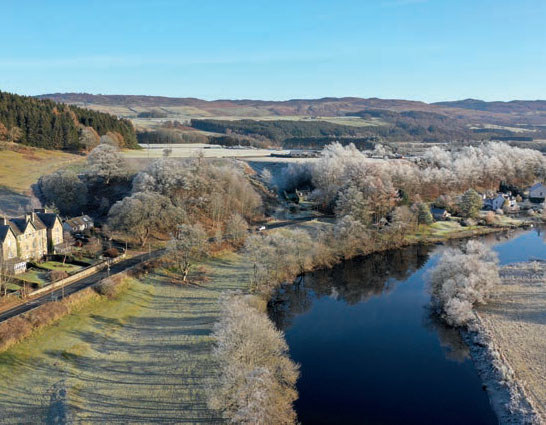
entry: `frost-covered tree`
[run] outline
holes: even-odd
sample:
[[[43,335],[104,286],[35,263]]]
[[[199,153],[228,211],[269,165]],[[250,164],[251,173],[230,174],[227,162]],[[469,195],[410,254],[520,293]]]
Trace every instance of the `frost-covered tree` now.
[[[75,215],[80,214],[84,210],[88,200],[88,191],[87,187],[81,180],[76,173],[70,170],[60,170],[52,174],[44,176],[39,180],[39,187],[47,205],[54,205],[62,215]]]
[[[170,230],[177,224],[184,220],[183,213],[180,209],[176,208],[168,198],[156,193],[142,192],[138,192],[115,203],[110,209],[108,216],[108,224],[111,229],[136,237],[141,246],[145,245],[150,235],[155,232],[166,232]]]
[[[434,306],[448,324],[455,326],[462,326],[468,324],[474,317],[473,305],[478,304],[484,304],[490,297],[495,287],[500,281],[498,267],[498,259],[496,253],[479,241],[469,241],[463,249],[447,249],[442,255],[437,265],[431,272],[429,278],[429,287],[431,294],[431,300]]]
[[[237,244],[243,243],[248,234],[248,230],[249,226],[245,219],[239,214],[235,213],[230,218],[227,222],[225,232],[227,238],[231,241]]]
[[[179,270],[182,274],[184,283],[186,281],[191,267],[205,256],[207,252],[208,242],[207,234],[200,224],[186,225],[179,225],[173,234],[167,248],[168,255],[174,262]]]
[[[221,318],[214,328],[213,337],[215,341],[214,356],[220,367],[220,374],[217,381],[208,388],[208,404],[211,408],[221,411],[229,423],[253,425],[290,425],[296,423],[296,415],[293,408],[293,403],[297,398],[295,384],[299,375],[298,366],[288,357],[288,348],[282,332],[277,330],[265,312],[257,310],[255,297],[233,294],[221,299]]]
[[[98,177],[103,179],[105,184],[109,184],[112,178],[118,177],[126,174],[127,170],[125,161],[119,152],[118,148],[108,144],[100,144],[90,152],[87,158],[87,167],[86,174],[90,177]]]

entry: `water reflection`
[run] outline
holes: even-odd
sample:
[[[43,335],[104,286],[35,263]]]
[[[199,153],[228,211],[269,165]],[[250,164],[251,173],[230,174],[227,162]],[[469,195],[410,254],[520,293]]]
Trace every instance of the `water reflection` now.
[[[282,286],[270,303],[269,308],[270,316],[280,330],[284,330],[290,327],[293,318],[308,311],[312,304],[313,298],[329,297],[343,301],[350,305],[365,302],[371,298],[392,292],[399,283],[406,280],[426,263],[435,246],[416,245],[400,249],[387,251],[360,258],[337,265],[330,269],[317,271],[300,278],[293,284],[287,284]]]
[[[428,308],[430,298],[425,288],[425,276],[446,246],[412,246],[346,262],[328,270],[312,272],[293,285],[283,286],[269,305],[270,315],[280,329],[284,330],[292,358],[301,365],[301,376],[298,382],[299,399],[295,405],[299,420],[304,424],[321,424],[342,423],[346,425],[368,423],[382,424],[457,425],[464,423],[494,424],[498,422],[492,410],[466,346],[457,331],[444,325]],[[537,259],[546,260],[546,246],[542,229],[531,231],[514,231],[483,236],[483,241],[494,246],[501,264]],[[453,240],[447,246],[461,246],[468,240]]]

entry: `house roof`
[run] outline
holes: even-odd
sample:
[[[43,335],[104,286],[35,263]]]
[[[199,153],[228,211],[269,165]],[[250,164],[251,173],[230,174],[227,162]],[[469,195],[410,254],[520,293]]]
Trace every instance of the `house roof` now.
[[[544,187],[545,186],[541,183],[540,182],[536,183],[529,188],[529,190],[532,190],[540,188],[540,187]]]
[[[24,218],[13,218],[9,220],[10,226],[13,231],[15,234],[17,236],[24,233],[29,225],[33,226],[32,225],[32,224],[23,217]]]
[[[432,214],[438,214],[442,215],[447,212],[445,209],[432,207],[430,210]]]
[[[78,217],[74,217],[65,221],[68,225],[72,227],[84,225],[84,226],[91,225],[93,224],[93,220],[87,215],[83,215]]]
[[[0,225],[0,241],[3,243],[7,235],[10,231],[13,233],[10,226],[8,225]]]
[[[49,229],[54,227],[55,223],[58,218],[57,214],[53,213],[43,213],[37,212],[36,215],[45,226]]]

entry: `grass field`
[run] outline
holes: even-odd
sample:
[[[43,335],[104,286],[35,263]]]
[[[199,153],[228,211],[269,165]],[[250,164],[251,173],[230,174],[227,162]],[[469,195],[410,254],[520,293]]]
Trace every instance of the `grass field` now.
[[[78,155],[63,152],[38,149],[23,147],[17,147],[17,150],[0,150],[0,212],[12,216],[19,215],[29,208],[30,202],[31,185],[35,183],[42,175],[51,173],[64,166],[72,163],[75,167],[78,163],[83,162],[83,157]]]
[[[169,277],[160,271],[138,281],[134,280],[119,298],[105,301],[93,302],[0,355],[0,424],[35,423],[221,423],[217,413],[208,410],[205,403],[204,389],[214,375],[215,365],[210,358],[211,342],[210,331],[219,314],[218,298],[224,291],[245,288],[247,269],[235,254],[211,260],[206,264],[209,280],[198,285],[184,286],[171,283]]]
[[[54,172],[61,167],[70,163],[83,160],[83,156],[57,151],[52,151],[37,149],[25,149],[25,152],[18,152],[7,150],[0,151],[0,187],[4,187],[19,193],[29,193],[31,185],[37,181],[40,176]]]

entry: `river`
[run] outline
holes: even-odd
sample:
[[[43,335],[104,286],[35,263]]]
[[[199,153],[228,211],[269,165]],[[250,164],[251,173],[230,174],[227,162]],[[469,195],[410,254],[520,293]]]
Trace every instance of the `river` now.
[[[299,399],[295,406],[301,424],[435,424],[498,424],[497,419],[467,349],[458,332],[443,325],[428,310],[429,296],[426,290],[426,273],[434,265],[445,245],[434,246],[414,246],[344,262],[334,268],[307,274],[300,283],[283,286],[274,299],[269,313],[277,326],[285,332],[291,356],[301,367],[301,376],[298,382]],[[538,229],[524,232],[489,235],[482,238],[486,243],[493,244],[501,264],[534,259],[546,259],[546,245],[544,236]],[[450,246],[465,242],[453,241]]]

